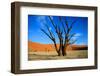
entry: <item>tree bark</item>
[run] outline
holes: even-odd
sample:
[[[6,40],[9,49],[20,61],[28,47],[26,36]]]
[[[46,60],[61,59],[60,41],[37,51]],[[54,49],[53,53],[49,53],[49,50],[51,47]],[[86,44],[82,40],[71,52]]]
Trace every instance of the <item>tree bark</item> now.
[[[67,55],[66,51],[66,47],[62,47],[62,55],[65,56]]]

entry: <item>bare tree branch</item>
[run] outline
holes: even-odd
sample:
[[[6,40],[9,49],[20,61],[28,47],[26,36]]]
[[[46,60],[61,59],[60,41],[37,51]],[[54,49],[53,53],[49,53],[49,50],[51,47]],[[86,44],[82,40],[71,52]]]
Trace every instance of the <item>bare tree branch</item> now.
[[[72,28],[74,24],[75,22],[76,24],[77,19],[73,21],[70,26],[68,30],[72,30]]]
[[[44,29],[41,29],[42,33],[43,31],[52,41],[52,37],[50,36],[49,35]]]
[[[68,23],[68,22],[64,16],[64,18],[67,30],[69,28]]]
[[[70,35],[68,40],[70,41],[74,36],[75,38],[76,33],[72,33],[74,34]]]
[[[69,43],[70,45],[74,44],[77,40],[74,40]]]
[[[57,49],[57,45],[55,36],[51,30],[49,29],[49,25],[45,24],[43,25],[45,25],[48,32],[47,32],[43,29],[40,30],[43,32],[53,41],[56,51],[60,57],[60,53],[61,51],[63,56],[66,55],[66,47],[69,45],[73,44],[78,40],[72,40],[72,39],[75,35],[77,33],[70,34],[73,27],[77,20],[77,19],[72,22],[70,26],[69,26],[68,22],[65,17],[61,17],[59,16],[58,18],[60,22],[59,24],[56,24],[52,18],[50,17],[52,16],[48,16],[49,19],[55,31],[55,32],[59,39],[59,46]]]
[[[61,23],[64,30],[65,35],[66,34],[66,30],[64,26],[64,24],[61,17],[59,15],[59,19]]]

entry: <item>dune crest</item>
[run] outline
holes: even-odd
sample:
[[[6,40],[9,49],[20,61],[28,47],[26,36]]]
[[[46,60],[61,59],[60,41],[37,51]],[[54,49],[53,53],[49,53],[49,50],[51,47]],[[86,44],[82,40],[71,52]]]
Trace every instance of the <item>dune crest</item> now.
[[[51,51],[55,51],[55,48],[53,44],[43,44],[34,42],[28,41],[28,49],[30,49],[30,51],[49,51],[47,52]],[[79,50],[87,50],[88,49],[87,45],[69,45],[66,50],[70,51]],[[59,47],[59,44],[56,45]]]

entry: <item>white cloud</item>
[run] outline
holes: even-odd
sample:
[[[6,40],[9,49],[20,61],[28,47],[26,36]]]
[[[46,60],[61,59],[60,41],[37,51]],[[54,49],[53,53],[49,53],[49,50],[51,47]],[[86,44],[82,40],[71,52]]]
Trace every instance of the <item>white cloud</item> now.
[[[49,26],[49,30],[52,30],[51,26],[50,28]]]
[[[76,33],[75,36],[76,37],[82,36],[82,34],[80,33]]]
[[[50,16],[52,20],[54,19],[52,18],[54,17]]]
[[[45,26],[43,25],[48,22],[46,22],[46,17],[44,16],[39,16],[37,19],[37,20],[41,26]]]
[[[43,21],[47,18],[44,16],[40,16],[39,15],[38,20]]]
[[[80,33],[76,33],[74,37],[71,39],[75,40],[79,38],[79,37],[83,35]]]
[[[71,39],[75,40],[79,38],[78,37],[74,37]]]

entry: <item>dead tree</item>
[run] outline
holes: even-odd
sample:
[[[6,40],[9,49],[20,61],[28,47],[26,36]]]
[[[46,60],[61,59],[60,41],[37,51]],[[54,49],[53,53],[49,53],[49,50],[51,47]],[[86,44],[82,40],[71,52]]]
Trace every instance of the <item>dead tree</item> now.
[[[67,46],[68,46],[76,42],[78,40],[73,40],[72,38],[74,37],[76,33],[71,34],[71,31],[75,22],[77,21],[77,19],[74,21],[69,25],[68,22],[65,17],[61,17],[59,16],[58,18],[60,22],[60,24],[55,24],[55,23],[51,17],[52,16],[49,16],[50,22],[51,20],[52,26],[53,26],[57,36],[58,36],[59,42],[59,47],[57,47],[56,39],[55,36],[51,30],[50,30],[48,25],[44,23],[45,27],[46,25],[47,31],[43,29],[40,29],[53,41],[57,54],[58,52],[58,56],[62,55],[64,56],[68,55],[66,53],[66,50]],[[48,34],[47,32],[48,30]]]
[[[62,46],[61,44],[62,50],[62,55],[65,56],[66,54],[66,50],[67,46],[74,44],[77,40],[73,40],[72,38],[76,35],[76,33],[72,33],[71,35],[71,31],[74,25],[74,24],[77,20],[78,19],[74,20],[69,26],[68,22],[65,17],[59,17],[59,21],[60,20],[63,31],[63,33],[64,35],[60,37],[64,40],[62,40]]]

